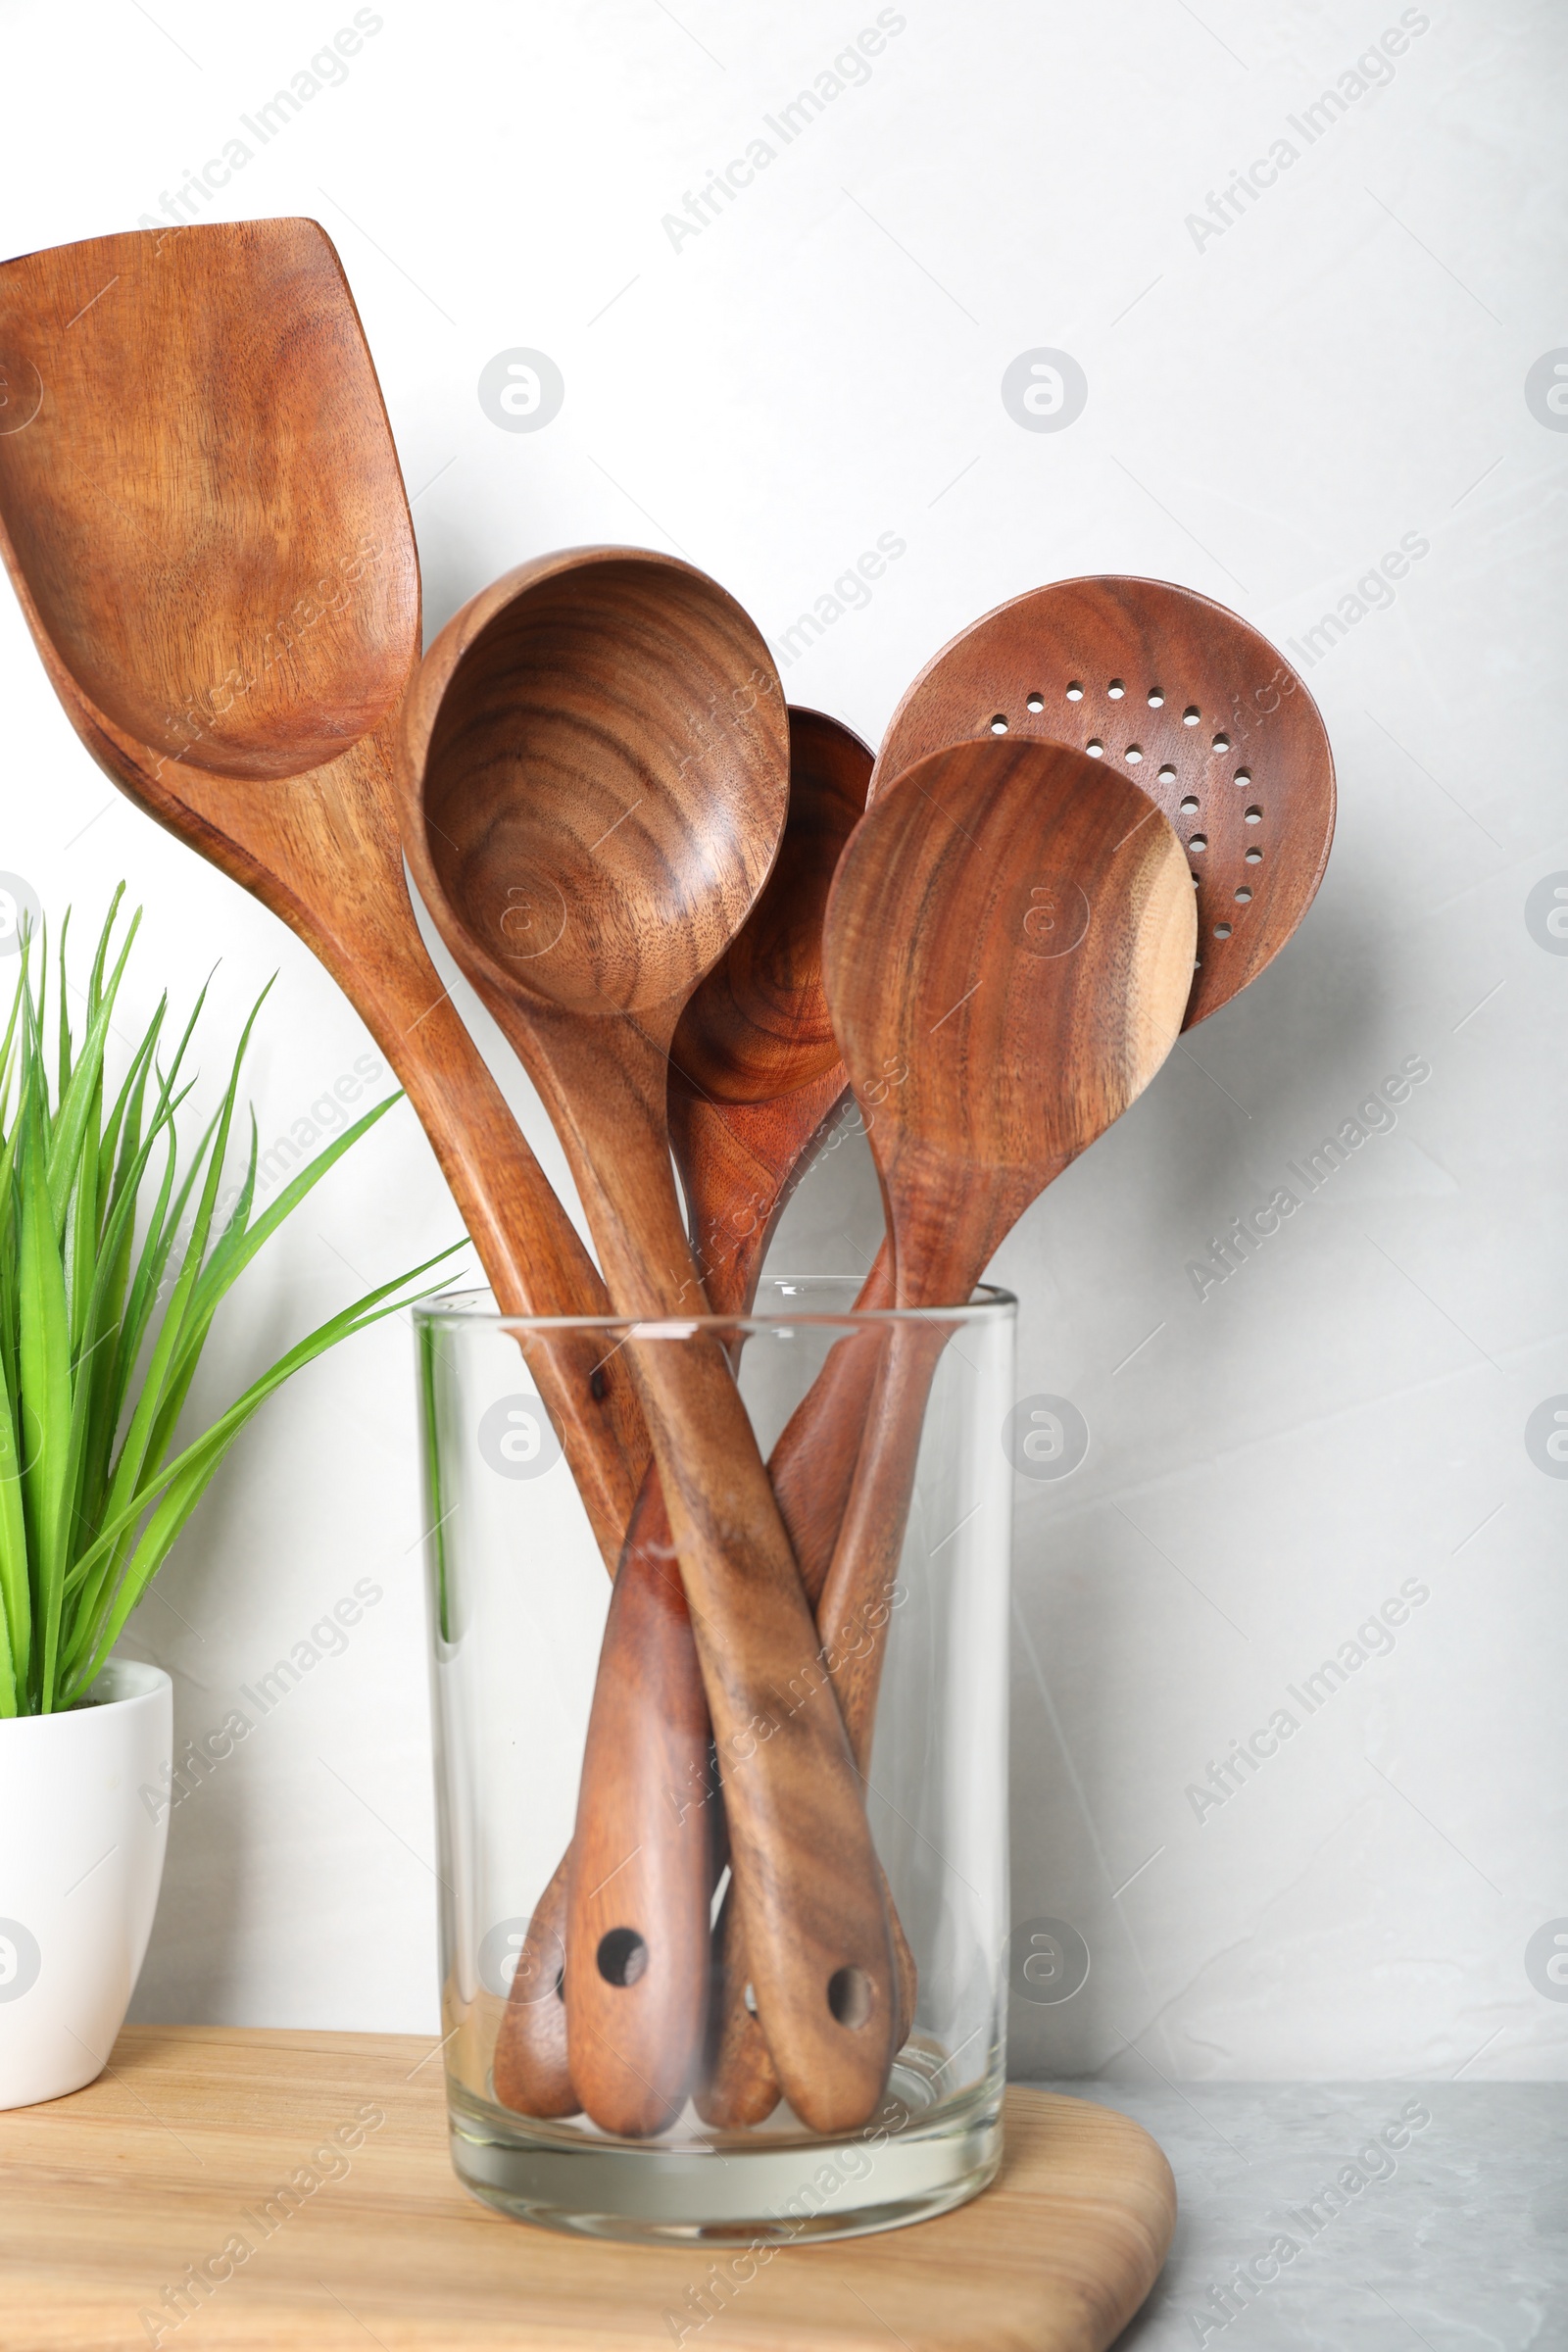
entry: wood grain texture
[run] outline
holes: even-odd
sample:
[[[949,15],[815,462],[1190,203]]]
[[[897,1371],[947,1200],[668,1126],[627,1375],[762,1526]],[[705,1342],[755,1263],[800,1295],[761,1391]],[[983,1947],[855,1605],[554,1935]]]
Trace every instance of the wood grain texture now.
[[[887,1204],[899,1306],[937,1306],[966,1299],[1004,1236],[1041,1189],[1116,1117],[1157,1068],[1179,1030],[1193,964],[1193,896],[1174,834],[1143,792],[1073,750],[985,738],[926,758],[874,802],[840,861],[829,900],[822,967],[835,1028],[866,1123]],[[902,1549],[929,1384],[952,1326],[875,1329],[839,1344],[822,1376],[863,1433],[816,1612],[817,1631],[859,1771],[867,1771],[885,1642],[865,1634],[883,1624]],[[725,1926],[702,2114],[725,2126],[760,2121],[771,2106],[767,2054],[744,2008],[745,1938]],[[808,1459],[824,1422],[814,1390],[797,1416],[796,1447]]]
[[[1193,895],[1175,834],[1140,787],[1060,744],[985,739],[933,754],[874,802],[836,874],[824,933],[824,973],[840,1045],[857,1094],[878,1087],[891,1058],[906,1075],[878,1101],[869,1135],[889,1212],[901,1305],[941,1305],[963,1299],[1025,1205],[1125,1109],[1159,1067],[1179,1032],[1192,963]]]
[[[680,1219],[668,1151],[667,1052],[687,1000],[747,920],[773,864],[787,814],[788,747],[782,696],[763,642],[737,604],[692,566],[636,550],[572,550],[520,567],[466,606],[429,649],[407,707],[399,767],[405,850],[441,931],[530,1071],[567,1153],[617,1312],[676,1324],[706,1303]],[[623,1349],[638,1382],[692,1619],[724,1785],[733,1867],[763,2022],[796,2111],[816,2129],[847,2128],[872,2111],[886,2077],[896,2017],[890,1936],[860,1789],[832,1691],[811,1675],[816,1631],[730,1364],[718,1340],[698,1331],[673,1344],[634,1332]],[[589,1959],[568,1949],[567,2031],[572,2033],[572,1971]]]
[[[70,2098],[0,2116],[0,2194],[7,2220],[0,2271],[9,2352],[147,2352],[168,2290],[185,2281],[193,2317],[160,2340],[238,2352],[361,2352],[373,2339],[390,2352],[655,2352],[675,2340],[666,2314],[684,2310],[718,2249],[667,2250],[580,2241],[511,2223],[468,2196],[449,2168],[439,2054],[418,2037],[141,2026],[122,2033],[106,2075]],[[1022,2086],[1006,2094],[1006,2157],[998,2182],[961,2210],[879,2238],[781,2249],[686,2343],[708,2352],[879,2352],[900,2340],[913,2352],[1104,2352],[1149,2294],[1171,2237],[1176,2196],[1164,2156],[1139,2126],[1107,2109]],[[318,2169],[333,2173],[267,2234],[247,2221],[342,2128],[359,2141]],[[205,2297],[189,2289],[187,2277],[240,2232],[254,2250]]]
[[[540,2119],[564,2119],[580,2113],[582,2102],[571,2075],[566,2026],[564,1973],[568,1856],[564,1856],[536,1904],[521,1946],[500,2021],[491,2059],[491,2082],[497,2100],[515,2111]]]
[[[769,1458],[769,1474],[821,1635],[819,1604],[850,1494],[881,1355],[881,1337],[872,1330],[837,1342],[808,1393],[791,1415]],[[782,2086],[765,2035],[747,1995],[751,1975],[744,1933],[728,1889],[714,1924],[707,2051],[695,2102],[701,2118],[715,2129],[736,2130],[764,2123],[778,2104]],[[918,1993],[917,1964],[884,1878],[884,1887],[898,1984],[896,2046],[902,2046],[913,2025]],[[893,1305],[892,1252],[884,1246],[857,1300],[857,1312]]]
[[[420,1117],[504,1312],[549,1314],[605,1311],[606,1293],[425,955],[408,899],[391,788],[391,741],[418,644],[418,576],[409,514],[379,390],[336,252],[315,222],[285,220],[116,235],[0,267],[0,351],[14,379],[38,384],[36,414],[0,439],[0,548],[53,686],[87,749],[130,800],[272,908],[318,956],[364,1018]],[[609,1561],[615,1560],[649,1451],[630,1374],[577,1341],[530,1345],[528,1358]]]
[[[678,2113],[696,2078],[705,2045],[711,1892],[728,1852],[700,1667],[657,1470],[650,1469],[623,1552],[605,1631],[585,1746],[568,1889],[566,2000],[572,2080],[588,2112],[604,2129],[631,2136],[660,2131]],[[848,1090],[820,985],[821,924],[836,860],[863,808],[873,756],[848,729],[816,713],[790,710],[788,820],[771,875],[735,940],[687,1000],[671,1047],[667,1098],[674,1156],[684,1189],[694,1258],[712,1313],[739,1316],[750,1310],[768,1240],[790,1193]]]
[[[695,990],[676,1029],[670,1056],[668,1101],[671,1141],[685,1193],[694,1252],[712,1314],[743,1314],[750,1308],[769,1240],[826,1124],[836,1114],[848,1088],[821,983],[821,933],[829,889],[843,849],[864,809],[874,759],[870,749],[839,722],[817,711],[789,710],[789,811],[777,860],[757,905],[730,948]]]
[[[880,1356],[879,1336],[873,1331],[853,1334],[835,1344],[810,1390],[792,1414],[769,1456],[769,1473],[808,1597],[815,1608],[825,1584],[848,1497]],[[854,1304],[857,1314],[886,1310],[897,1304],[893,1253],[885,1240]]]
[[[660,2132],[679,2114],[695,2080],[704,2044],[708,2004],[710,1905],[722,1834],[702,1673],[658,1472],[645,1482],[612,1591],[590,1712],[567,1878],[565,1993],[572,2081],[589,2115],[607,2131],[635,2137]]]
[[[1220,1007],[1261,971],[1287,943],[1316,895],[1332,843],[1337,802],[1332,757],[1319,711],[1299,676],[1268,641],[1229,610],[1190,589],[1123,574],[1069,579],[1022,595],[969,625],[929,662],[900,701],[878,756],[872,798],[904,770],[943,746],[986,735],[1002,720],[1007,740],[1049,740],[1098,748],[1106,771],[1132,777],[1165,810],[1188,852],[1199,910],[1198,963],[1187,1013],[1188,1028]]]
[[[1181,1031],[1192,968],[1196,909],[1180,846],[1167,821],[1136,785],[1062,745],[980,739],[923,759],[874,803],[835,877],[824,936],[824,974],[847,1067],[858,1093],[878,1083],[891,1055],[908,1076],[881,1101],[869,1136],[887,1204],[900,1306],[935,1309],[966,1300],[1010,1226],[1046,1186],[1122,1113],[1159,1067]],[[868,1766],[885,1643],[862,1637],[885,1613],[900,1561],[929,1386],[952,1327],[940,1318],[893,1325],[883,1345],[851,1494],[817,1618],[858,1764]]]

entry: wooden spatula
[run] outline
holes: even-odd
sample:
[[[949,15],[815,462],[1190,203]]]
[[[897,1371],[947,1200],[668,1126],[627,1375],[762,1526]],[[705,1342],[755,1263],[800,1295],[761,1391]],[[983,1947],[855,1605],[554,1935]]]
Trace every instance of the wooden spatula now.
[[[0,268],[0,353],[36,407],[28,422],[0,436],[0,549],[54,688],[87,749],[131,800],[270,906],[321,959],[367,1023],[420,1117],[504,1312],[604,1312],[605,1291],[429,962],[409,906],[391,793],[390,744],[419,641],[419,589],[412,526],[380,391],[337,254],[314,221],[282,220],[111,236],[28,256]],[[614,1561],[649,1453],[628,1368],[581,1343],[532,1348],[530,1362],[608,1560]]]

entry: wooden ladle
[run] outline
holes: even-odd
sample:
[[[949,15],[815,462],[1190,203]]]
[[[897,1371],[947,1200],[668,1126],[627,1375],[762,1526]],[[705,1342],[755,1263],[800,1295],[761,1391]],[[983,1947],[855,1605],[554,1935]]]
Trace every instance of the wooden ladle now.
[[[783,699],[763,643],[739,607],[694,567],[640,551],[597,548],[525,564],[467,605],[429,650],[406,710],[399,767],[405,848],[431,913],[531,1073],[568,1154],[617,1313],[642,1319],[627,1336],[689,1602],[723,1784],[734,1872],[763,2024],[793,2104],[814,2130],[861,2122],[882,2090],[896,2019],[890,1936],[859,1787],[832,1690],[815,1675],[816,1630],[725,1350],[712,1336],[679,1329],[704,1302],[674,1196],[666,1106],[667,1056],[686,1002],[745,922],[767,878],[784,829],[789,775]],[[607,1936],[593,1961],[612,1983],[633,1975],[637,1942]]]
[[[870,808],[845,854],[832,890],[824,941],[824,981],[850,1078],[869,1112],[868,1134],[884,1191],[901,1307],[962,1304],[1010,1226],[1050,1181],[1113,1121],[1154,1074],[1179,1032],[1191,978],[1195,917],[1185,865],[1171,828],[1143,793],[1070,750],[982,740],[928,758]],[[888,1620],[930,1380],[953,1325],[937,1317],[895,1323],[835,1349],[869,1391],[848,1507],[815,1614],[858,1767],[866,1771],[885,1641],[864,1636]],[[763,2038],[745,2012],[740,1972],[727,1958],[714,2060],[700,2105],[710,2122],[735,2125],[762,2120],[778,2094]]]
[[[636,2136],[659,2131],[678,2112],[697,2075],[706,2025],[710,1904],[722,1841],[701,1673],[657,1470],[649,1473],[615,1579],[588,1730],[567,1888],[565,2009],[571,2081],[590,2116],[606,2130]],[[685,1195],[694,1254],[712,1314],[743,1317],[751,1307],[768,1240],[793,1188],[848,1091],[819,977],[822,918],[836,861],[863,808],[873,758],[868,748],[828,716],[789,711],[790,808],[777,862],[748,920],[685,1005],[670,1051],[667,1098],[671,1141]],[[636,1952],[636,1968],[607,1975],[597,1959],[608,1937]]]
[[[503,1310],[546,1314],[603,1312],[605,1291],[425,955],[408,899],[391,792],[390,742],[419,642],[419,587],[412,528],[390,429],[357,313],[334,249],[316,222],[282,220],[111,236],[32,255],[0,268],[0,366],[11,394],[0,419],[0,550],[57,696],[89,751],[128,798],[271,907],[321,959],[367,1023],[421,1119]],[[529,1359],[604,1551],[614,1560],[649,1452],[628,1369],[570,1340],[533,1348]]]
[[[606,1626],[578,1801],[576,1919],[568,1937],[566,1859],[535,1909],[496,2045],[492,2077],[502,2102],[537,2116],[570,2115],[585,2105],[602,2128],[632,2136],[658,2131],[680,2108],[698,2062],[707,2006],[709,1919],[722,1819],[710,1767],[710,1725],[658,1472],[650,1469],[629,1527]],[[872,752],[830,716],[789,710],[789,811],[777,862],[746,924],[686,1004],[671,1050],[666,1105],[696,1260],[712,1313],[742,1316],[750,1307],[768,1240],[790,1193],[848,1090],[820,984],[821,924],[836,859],[864,808]],[[642,1937],[636,1968],[613,1983],[596,1965],[603,1937],[617,1932]],[[568,2054],[566,1977],[574,2027]],[[563,1968],[567,1951],[583,1956],[574,1972]]]

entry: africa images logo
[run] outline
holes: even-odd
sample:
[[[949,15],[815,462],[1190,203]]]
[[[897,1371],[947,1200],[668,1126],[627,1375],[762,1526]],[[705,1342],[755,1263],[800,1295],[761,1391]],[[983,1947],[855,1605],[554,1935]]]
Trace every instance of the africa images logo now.
[[[499,1475],[514,1480],[530,1480],[547,1474],[561,1457],[560,1443],[539,1396],[528,1394],[518,1394],[500,1398],[486,1409],[478,1424],[477,1439],[482,1459]]]

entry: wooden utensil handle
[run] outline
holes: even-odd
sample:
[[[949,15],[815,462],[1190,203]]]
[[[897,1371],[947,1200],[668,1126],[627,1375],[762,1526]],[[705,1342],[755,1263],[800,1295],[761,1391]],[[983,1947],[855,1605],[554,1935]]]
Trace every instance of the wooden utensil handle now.
[[[540,1167],[433,966],[414,964],[415,938],[401,982],[398,1014],[382,1001],[361,1006],[429,1138],[503,1315],[591,1315],[609,1312],[609,1298],[597,1269]],[[594,1333],[557,1336],[517,1335],[584,1503],[600,1551],[613,1574],[651,1452],[634,1383],[620,1357]],[[403,1026],[401,1010],[422,993]]]
[[[586,1742],[568,1882],[565,1988],[571,2076],[585,2109],[603,2129],[633,2137],[658,2132],[678,2112],[702,2060],[708,2000],[710,1904],[724,1812],[710,1768],[710,1725],[695,1645],[657,1472],[651,1470],[638,1498],[605,1630]],[[794,1419],[795,1445],[776,1448],[773,1467],[800,1464],[797,1486],[818,1499],[825,1475],[841,1495],[850,1487],[868,1367],[849,1375],[836,1349],[821,1377],[818,1416],[833,1416],[832,1441],[822,1429],[814,1443],[804,1407]],[[703,1271],[712,1311],[742,1315],[750,1306],[766,1241],[760,1224]],[[769,2113],[780,2093],[764,2039],[745,2004],[743,1976],[733,2004],[754,2048],[739,2054],[748,2081],[766,2068]],[[913,1960],[896,1917],[892,1923],[902,1991],[912,1982]],[[861,1302],[876,1303],[892,1279],[881,1259]],[[827,1533],[813,1583],[819,1590],[832,1549]],[[726,1925],[718,1946],[739,1949],[739,1931]],[[901,2002],[900,2040],[906,2031],[913,1998]],[[736,1910],[726,1891],[725,1919]]]
[[[674,2115],[691,2083],[706,2018],[709,1906],[718,1871],[716,1837],[724,1819],[710,1778],[708,1718],[696,1649],[656,1472],[650,1472],[632,1517],[604,1638],[586,1744],[573,1848],[551,1884],[541,1913],[564,1884],[572,1890],[546,1922],[566,1938],[565,1997],[570,2080],[588,2112],[604,2129],[633,2136],[658,2131]],[[811,1586],[819,1592],[830,1563],[836,1525],[851,1487],[863,1417],[876,1375],[876,1335],[858,1334],[838,1344],[777,1444],[769,1468],[781,1493],[800,1503],[812,1544]],[[776,2106],[781,2090],[765,2038],[744,1997],[749,1979],[734,1902],[727,1891],[713,1950],[721,2022],[711,2039],[702,2112],[712,2123],[760,2121]],[[526,2107],[526,2096],[559,2097],[553,2017],[530,1999],[503,2029],[516,2040],[526,2034],[543,2044],[534,2074],[511,2068],[525,2112],[560,2113],[559,2107]],[[899,1983],[898,2046],[913,2022],[916,1967],[884,1881]],[[856,1304],[865,1310],[889,1303],[894,1285],[886,1244]],[[749,1299],[728,1298],[719,1278],[720,1311],[744,1312]],[[754,1261],[733,1277],[751,1291],[758,1267]]]
[[[710,1769],[710,1721],[681,1577],[657,1472],[651,1469],[638,1499],[612,1591],[587,1735],[567,1878],[565,2005],[570,2074],[584,2108],[601,2129],[631,2137],[657,2132],[679,2113],[701,2063],[707,2010],[710,1906],[718,1809]]]
[[[816,1606],[819,1641],[823,1633],[820,1601],[855,1478],[865,1421],[888,1339],[886,1330],[852,1333],[835,1345],[810,1390],[798,1405],[773,1448],[768,1469],[808,1595]],[[763,2122],[778,2103],[782,2088],[764,2034],[746,1998],[750,1976],[745,1937],[728,1891],[715,1928],[707,2064],[695,2101],[704,2120],[716,2128],[737,2128]],[[895,2050],[912,2028],[919,1985],[916,1963],[883,1877],[899,1987]],[[894,1303],[896,1286],[891,1247],[885,1239],[856,1303],[856,1312],[885,1309]]]
[[[822,1652],[860,1775],[868,1773],[878,1692],[929,1388],[951,1328],[942,1324],[900,1323],[839,1343],[838,1408],[847,1391],[864,1399],[861,1430],[846,1505],[815,1611]],[[713,2128],[736,2128],[763,2121],[778,2100],[779,2085],[764,2036],[745,2002],[749,1969],[743,1929],[722,1913],[715,1932],[714,1976],[705,2080],[696,2099],[700,2114]],[[912,2026],[917,1994],[916,1969],[889,1891],[887,1896],[900,1979],[900,2046]],[[799,1456],[811,1457],[815,1417],[828,1409],[828,1360],[822,1377],[797,1411]]]
[[[492,2057],[492,2086],[498,2101],[515,2111],[538,2118],[565,2118],[579,2113],[582,2105],[570,2076],[564,1984],[567,1865],[564,1857],[536,1906],[516,1965]]]
[[[694,1629],[724,1790],[733,1874],[753,1961],[752,1980],[782,2082],[801,2119],[819,2131],[853,2128],[875,2108],[890,2064],[897,2006],[891,1943],[859,1785],[831,1687],[818,1670],[816,1630],[741,1395],[722,1346],[688,1320],[705,1302],[680,1220],[667,1146],[664,1051],[656,1034],[619,1022],[604,1044],[570,1020],[555,1034],[535,1017],[519,1035],[572,1165],[612,1298],[623,1313],[666,1318],[675,1328],[629,1333],[624,1349],[638,1383]]]
[[[731,1368],[715,1342],[696,1336],[682,1343],[629,1341],[679,1555],[717,1748],[735,1885],[759,2013],[786,2092],[802,2121],[822,2132],[863,2123],[881,2096],[893,2051],[898,2007],[890,1936],[862,1796],[830,1680],[820,1670],[816,1632]]]
[[[857,1332],[836,1343],[816,1379],[788,1421],[769,1457],[769,1474],[808,1598],[815,1608],[827,1577],[852,1483],[882,1347],[880,1333]],[[892,1250],[885,1240],[856,1301],[855,1312],[885,1310],[896,1302]]]
[[[929,1392],[953,1325],[936,1321],[897,1323],[888,1333],[870,1400],[850,1496],[817,1610],[818,1630],[833,1672],[842,1714],[859,1771],[868,1769],[889,1620],[912,1494]]]

